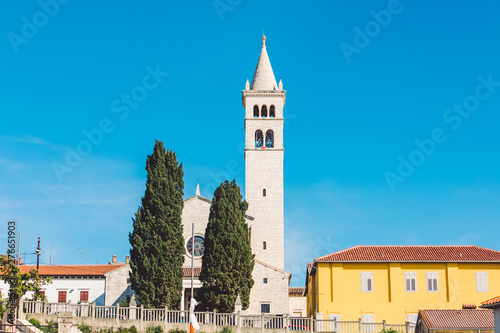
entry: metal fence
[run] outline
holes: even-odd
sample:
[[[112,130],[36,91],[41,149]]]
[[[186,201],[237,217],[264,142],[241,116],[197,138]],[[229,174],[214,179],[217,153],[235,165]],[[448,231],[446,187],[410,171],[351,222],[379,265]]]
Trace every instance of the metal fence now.
[[[392,329],[401,333],[414,333],[415,325],[410,323],[400,324],[389,324],[385,322],[371,323],[362,322],[360,318],[358,321],[338,321],[334,319],[318,319],[302,317],[292,317],[288,315],[251,315],[236,313],[219,313],[213,312],[195,312],[198,323],[202,325],[211,325],[215,328],[219,327],[234,326],[239,331],[247,331],[282,330],[286,331],[305,330],[316,332],[349,333],[375,333]],[[23,313],[30,314],[57,315],[61,312],[71,312],[74,317],[86,317],[102,319],[112,319],[116,322],[138,320],[142,322],[177,323],[189,323],[189,311],[161,309],[148,309],[140,307],[98,306],[90,304],[51,303],[38,301],[23,301]]]

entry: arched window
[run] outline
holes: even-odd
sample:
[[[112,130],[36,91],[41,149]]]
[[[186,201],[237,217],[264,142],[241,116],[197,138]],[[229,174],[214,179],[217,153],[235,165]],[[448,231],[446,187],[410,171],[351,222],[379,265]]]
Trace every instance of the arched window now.
[[[263,146],[264,141],[263,138],[263,134],[261,130],[257,130],[255,133],[255,147],[258,148],[262,148]]]
[[[273,118],[275,117],[275,107],[276,106],[272,105],[270,107],[270,114],[269,116]]]
[[[267,106],[265,105],[263,105],[261,111],[261,117],[267,117]]]
[[[266,197],[266,189],[263,189],[263,197]]]
[[[274,135],[272,130],[268,130],[266,133],[266,140],[265,142],[266,148],[273,148],[274,146]]]
[[[253,109],[253,116],[255,117],[259,117],[259,109],[258,105],[255,105]]]
[[[267,244],[265,240],[263,243],[263,249],[266,250],[267,246]]]

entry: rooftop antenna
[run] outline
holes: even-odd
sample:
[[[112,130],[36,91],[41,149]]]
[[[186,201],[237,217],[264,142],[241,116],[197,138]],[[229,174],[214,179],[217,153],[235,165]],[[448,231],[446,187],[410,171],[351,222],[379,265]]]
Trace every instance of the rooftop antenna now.
[[[83,248],[79,248],[80,252],[81,252],[80,259],[80,264],[83,265],[83,251],[84,249]]]
[[[49,264],[50,266],[52,263],[52,245],[50,248]]]

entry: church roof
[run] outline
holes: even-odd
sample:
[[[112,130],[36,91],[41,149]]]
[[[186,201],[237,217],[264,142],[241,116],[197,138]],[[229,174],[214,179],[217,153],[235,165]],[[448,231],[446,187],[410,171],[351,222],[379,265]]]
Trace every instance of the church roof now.
[[[262,46],[260,56],[255,71],[250,88],[250,90],[277,90],[278,88],[276,81],[269,58],[267,52],[265,42],[266,38],[264,34],[262,37]]]

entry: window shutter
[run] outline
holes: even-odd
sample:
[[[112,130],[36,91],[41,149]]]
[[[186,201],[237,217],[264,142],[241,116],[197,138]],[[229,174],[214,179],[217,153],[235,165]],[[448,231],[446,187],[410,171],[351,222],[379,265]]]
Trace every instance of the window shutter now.
[[[366,274],[365,272],[361,272],[361,290],[362,292],[366,292],[367,291],[366,288]]]
[[[482,278],[483,285],[484,291],[484,292],[488,292],[489,291],[488,284],[488,277],[487,272],[484,272]]]
[[[477,292],[481,292],[482,290],[481,285],[482,279],[481,274],[480,272],[476,272],[476,290]]]

